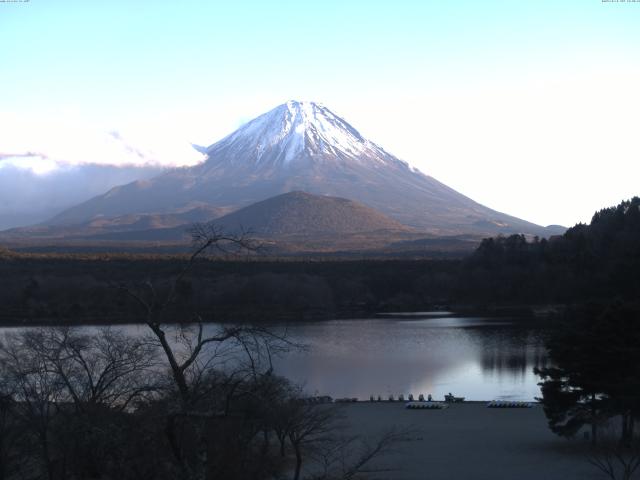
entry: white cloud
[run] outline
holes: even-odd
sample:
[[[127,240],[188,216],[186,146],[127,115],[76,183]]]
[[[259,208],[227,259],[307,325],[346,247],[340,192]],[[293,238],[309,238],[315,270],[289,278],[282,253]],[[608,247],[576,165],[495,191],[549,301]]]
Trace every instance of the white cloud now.
[[[0,131],[2,135],[0,142],[0,159],[2,163],[29,169],[42,174],[51,172],[62,166],[90,164],[120,166],[178,166],[193,165],[203,161],[203,156],[194,150],[186,139],[172,134],[158,125],[154,129],[142,124],[125,129],[112,129],[96,124],[76,113],[65,112],[54,115],[38,115],[37,117],[5,112],[0,112]]]

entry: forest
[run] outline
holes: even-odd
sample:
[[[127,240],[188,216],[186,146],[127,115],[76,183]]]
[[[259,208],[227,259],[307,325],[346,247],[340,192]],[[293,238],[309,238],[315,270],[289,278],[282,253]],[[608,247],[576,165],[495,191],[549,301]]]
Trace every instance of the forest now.
[[[205,321],[298,321],[328,318],[361,317],[388,311],[420,311],[445,308],[490,313],[508,307],[524,314],[539,305],[572,305],[590,301],[635,300],[640,293],[640,199],[636,198],[595,213],[590,225],[578,224],[561,236],[529,240],[521,235],[485,239],[474,253],[464,258],[444,260],[422,259],[347,259],[271,258],[258,255],[201,255],[188,276],[180,279],[174,313],[176,322],[188,322],[193,319],[184,311],[198,311]],[[159,289],[167,288],[188,260],[188,255],[102,254],[26,254],[0,250],[0,300],[3,306],[0,319],[4,324],[44,323],[127,323],[137,321],[134,305],[122,292],[122,284],[153,282]]]

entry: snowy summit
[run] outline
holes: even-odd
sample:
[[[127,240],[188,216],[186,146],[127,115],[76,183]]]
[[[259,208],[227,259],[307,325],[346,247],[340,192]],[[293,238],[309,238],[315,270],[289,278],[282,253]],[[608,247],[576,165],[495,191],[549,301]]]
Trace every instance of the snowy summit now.
[[[365,159],[383,161],[388,155],[382,148],[367,140],[354,128],[323,105],[313,102],[303,102],[291,100],[256,118],[215,144],[207,148],[206,152],[213,161],[221,157],[229,159],[247,159],[248,154],[256,164],[269,164],[283,166],[302,159],[307,159],[317,156],[331,156],[338,159],[361,162]]]

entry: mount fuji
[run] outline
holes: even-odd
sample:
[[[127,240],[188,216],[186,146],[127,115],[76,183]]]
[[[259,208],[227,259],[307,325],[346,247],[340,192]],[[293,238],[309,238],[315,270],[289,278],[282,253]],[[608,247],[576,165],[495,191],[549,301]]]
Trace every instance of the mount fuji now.
[[[207,147],[196,147],[208,157],[206,161],[193,167],[174,169],[148,180],[134,182],[118,187],[63,212],[46,223],[50,225],[67,226],[102,218],[126,215],[163,214],[205,206],[214,208],[221,212],[231,212],[274,196],[293,191],[303,191],[311,194],[345,198],[362,203],[411,228],[433,235],[523,233],[547,236],[554,231],[485,207],[414,168],[365,138],[351,125],[323,105],[311,102],[290,101],[256,118],[221,140]]]

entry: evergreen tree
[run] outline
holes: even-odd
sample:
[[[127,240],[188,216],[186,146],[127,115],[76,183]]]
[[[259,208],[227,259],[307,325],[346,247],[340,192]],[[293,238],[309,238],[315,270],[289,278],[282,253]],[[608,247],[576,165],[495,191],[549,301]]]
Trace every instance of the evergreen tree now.
[[[592,307],[578,314],[572,313],[550,337],[547,343],[552,366],[535,370],[541,378],[542,403],[552,431],[563,436],[573,436],[585,425],[591,425],[592,441],[596,441],[598,424],[613,416],[622,416],[622,441],[627,442],[632,439],[634,420],[640,412],[640,352],[638,346],[640,339],[640,313],[636,307],[626,304],[616,304],[605,309]]]

